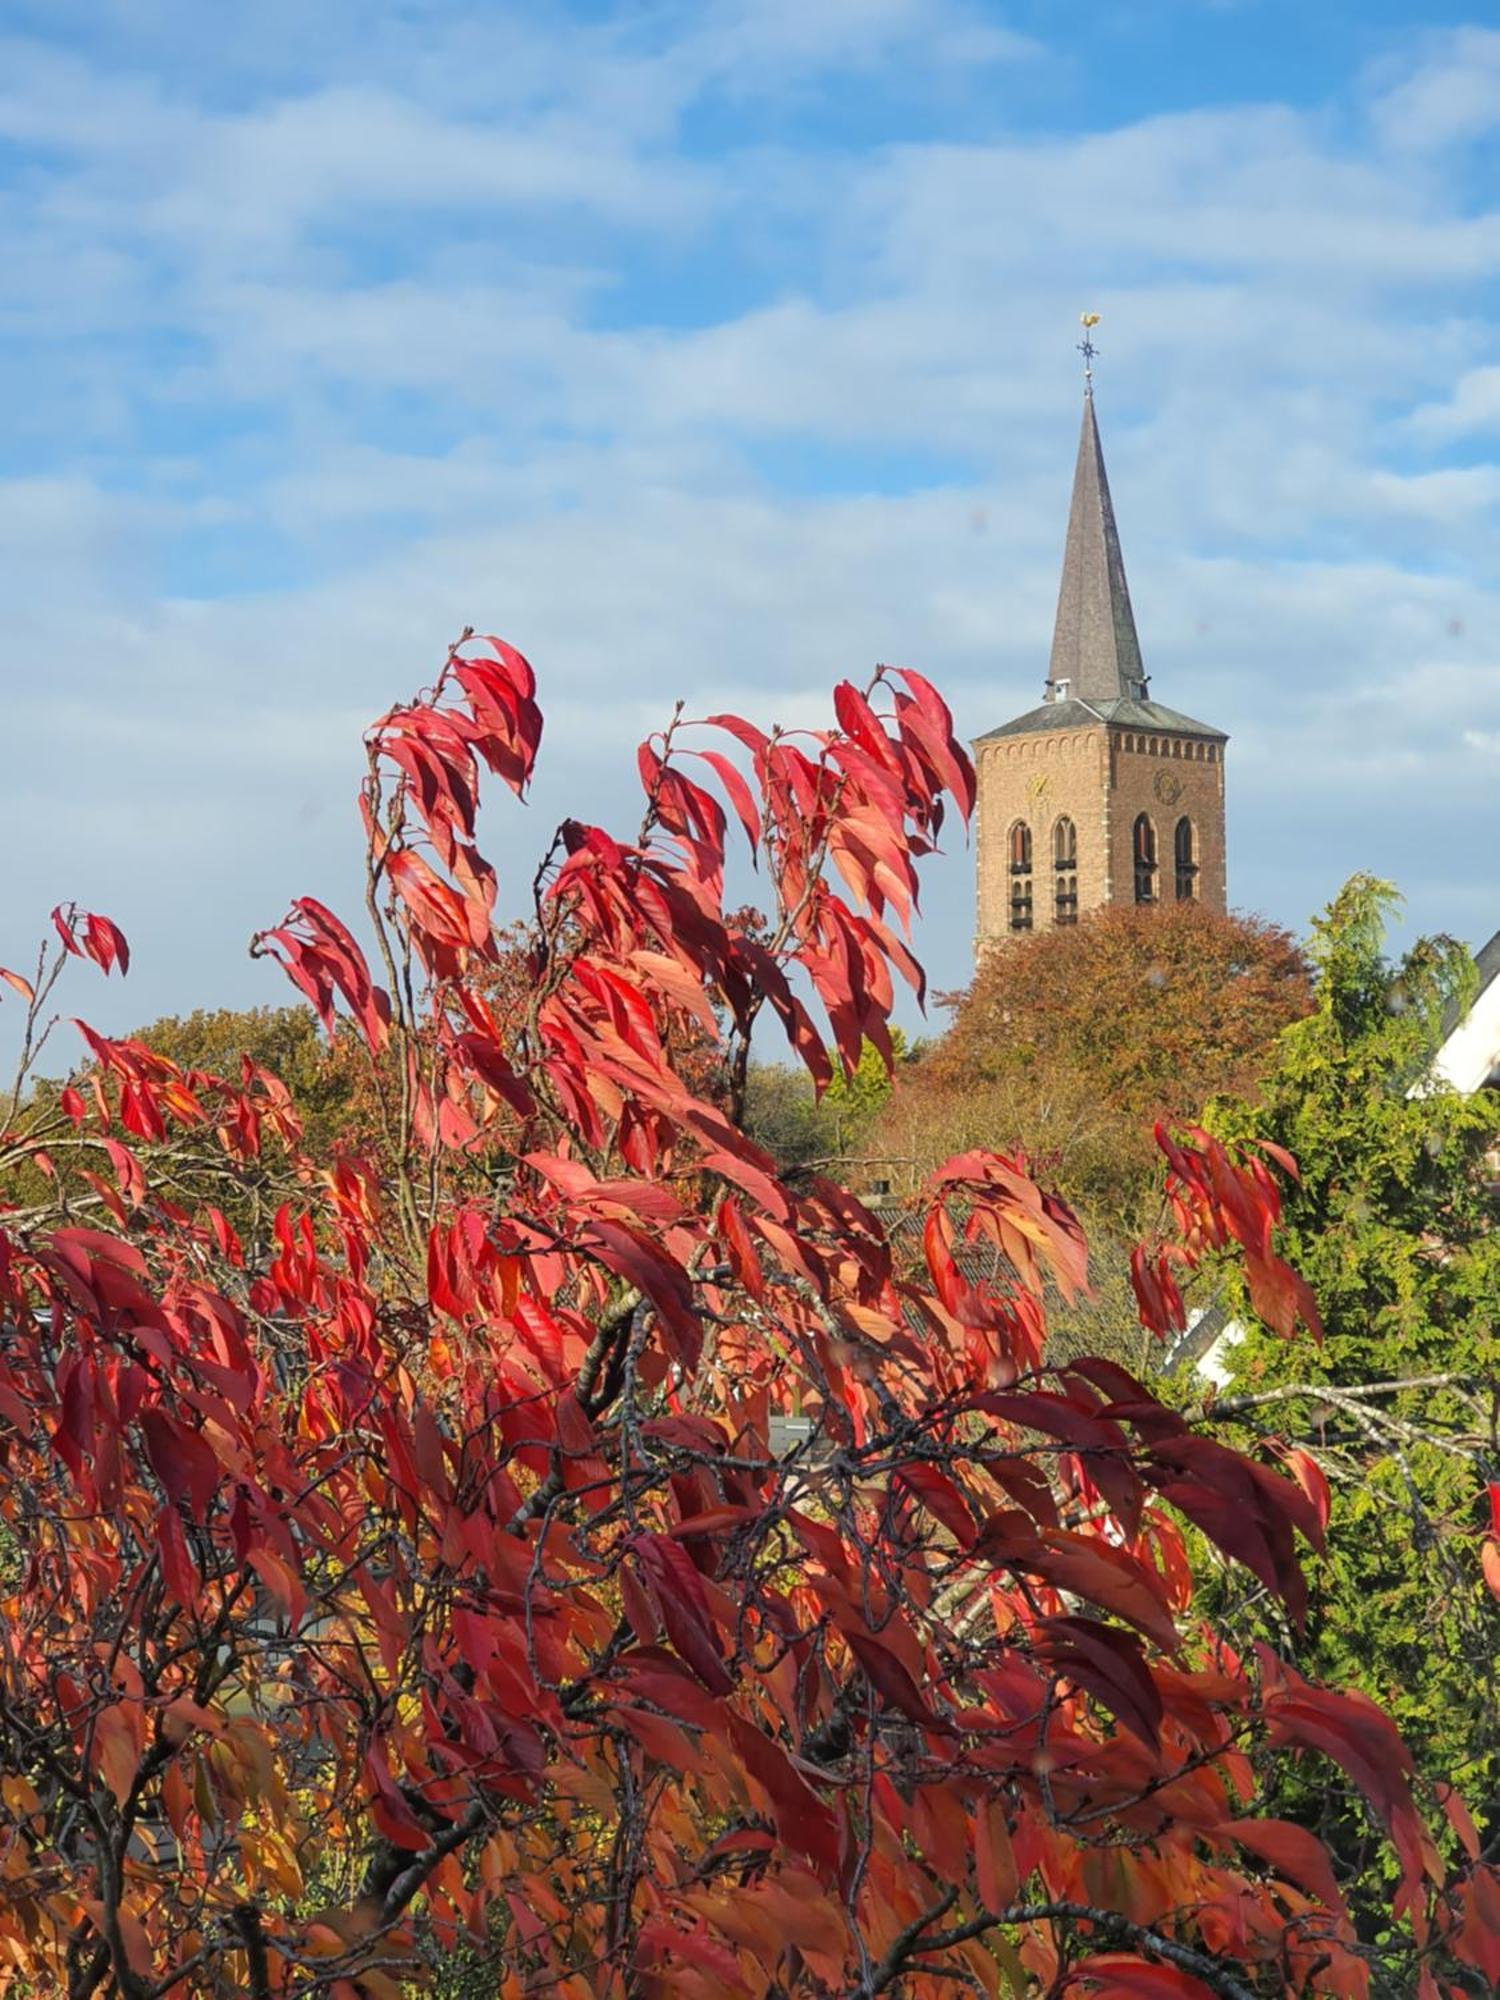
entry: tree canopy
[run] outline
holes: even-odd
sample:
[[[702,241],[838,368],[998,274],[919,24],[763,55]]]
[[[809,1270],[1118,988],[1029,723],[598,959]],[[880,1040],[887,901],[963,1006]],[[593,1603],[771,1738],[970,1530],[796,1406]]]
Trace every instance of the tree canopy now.
[[[1022,1145],[1102,1221],[1135,1228],[1157,1196],[1157,1161],[1150,1132],[1156,1119],[1194,1118],[1215,1092],[1248,1092],[1279,1031],[1309,1010],[1307,962],[1288,932],[1258,917],[1223,915],[1186,901],[1147,908],[1113,905],[1085,914],[1075,926],[1017,935],[985,954],[967,991],[952,998],[951,1026],[921,1061],[902,1076],[879,1129],[890,1152],[922,1173],[950,1151],[979,1143]]]
[[[1397,899],[1388,883],[1356,876],[1314,926],[1315,1010],[1285,1033],[1254,1103],[1220,1102],[1209,1120],[1219,1133],[1273,1142],[1296,1155],[1300,1175],[1284,1190],[1283,1241],[1316,1292],[1326,1333],[1321,1346],[1290,1349],[1256,1328],[1228,1357],[1235,1378],[1224,1405],[1257,1426],[1270,1418],[1313,1453],[1331,1484],[1333,1536],[1328,1556],[1313,1565],[1312,1618],[1294,1653],[1305,1669],[1353,1682],[1391,1709],[1425,1769],[1463,1782],[1485,1839],[1500,1833],[1500,1614],[1493,1595],[1500,1578],[1500,1484],[1494,1401],[1500,1370],[1500,1237],[1486,1156],[1500,1137],[1500,1106],[1489,1092],[1466,1098],[1435,1082],[1431,1066],[1445,1028],[1472,995],[1475,971],[1466,949],[1446,937],[1420,939],[1394,962],[1386,956],[1385,925]],[[1363,1837],[1340,1790],[1284,1777],[1290,1807],[1357,1856]],[[1373,1866],[1363,1873],[1373,1897],[1383,1893]]]
[[[1086,1246],[1076,1216],[1007,1155],[977,1150],[944,1163],[914,1199],[924,1267],[897,1268],[882,1224],[832,1176],[784,1177],[742,1127],[749,1038],[764,1014],[819,1085],[889,1043],[895,979],[922,980],[902,937],[921,863],[974,786],[943,702],[921,676],[892,669],[834,691],[834,725],[788,735],[731,716],[674,724],[642,747],[643,821],[626,839],[570,818],[545,848],[514,979],[494,979],[496,872],[477,844],[482,772],[523,797],[542,737],[532,669],[510,646],[463,640],[426,692],[380,717],[366,737],[367,943],[310,896],[261,938],[329,1028],[356,1036],[375,1066],[385,1127],[377,1155],[309,1161],[263,1252],[246,1251],[221,1208],[161,1193],[154,1170],[180,1131],[212,1128],[227,1159],[250,1162],[281,1102],[260,1077],[202,1077],[136,1039],[85,1032],[93,1076],[59,1108],[105,1148],[91,1211],[12,1217],[0,1237],[0,1959],[17,1990],[141,2000],[232,1994],[393,2000],[471,1962],[488,1992],[579,2000],[946,2000],[954,1991],[1169,1999],[1370,1992],[1373,1963],[1321,1844],[1265,1806],[1259,1774],[1310,1757],[1344,1772],[1393,1856],[1403,1992],[1440,2000],[1500,1975],[1499,1879],[1475,1847],[1457,1793],[1422,1787],[1392,1723],[1366,1697],[1306,1678],[1280,1631],[1242,1647],[1205,1617],[1185,1551],[1199,1535],[1302,1628],[1305,1556],[1324,1541],[1323,1487],[1310,1458],[1254,1436],[1236,1451],[1105,1359],[1048,1360],[1045,1297],[1086,1284]],[[1281,1149],[1167,1136],[1172,1231],[1134,1259],[1139,1312],[1157,1334],[1181,1323],[1182,1270],[1232,1250],[1254,1306],[1287,1336],[1318,1326],[1315,1300],[1280,1248]],[[762,932],[732,922],[721,897],[731,817],[758,857],[774,910]],[[122,972],[126,943],[101,916],[59,910],[59,953]],[[15,985],[33,1035],[62,957]],[[722,1101],[696,1082],[704,1037],[721,1051]],[[41,1147],[26,1130],[0,1139],[0,1159]],[[1434,1837],[1445,1822],[1462,1836],[1446,1870]]]
[[[358,1092],[364,1080],[364,1066],[349,1043],[325,1038],[313,1009],[305,1005],[192,1011],[189,1015],[163,1017],[135,1031],[133,1038],[187,1071],[222,1074],[237,1072],[245,1055],[274,1075],[288,1088],[301,1121],[306,1150],[314,1157],[327,1158],[340,1141],[355,1145],[369,1140],[359,1123]]]
[[[894,1079],[922,1049],[912,1050],[901,1028],[891,1028],[891,1062],[872,1044],[867,1042],[852,1073],[835,1064],[831,1079],[821,1091],[804,1066],[784,1063],[752,1063],[746,1076],[745,1130],[787,1171],[815,1164],[825,1167],[845,1166],[867,1143],[891,1094]]]

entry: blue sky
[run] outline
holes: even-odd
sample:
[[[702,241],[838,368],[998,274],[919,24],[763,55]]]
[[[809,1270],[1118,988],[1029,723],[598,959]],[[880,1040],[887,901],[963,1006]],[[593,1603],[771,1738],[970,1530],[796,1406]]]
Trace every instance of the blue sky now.
[[[464,622],[508,635],[537,663],[550,720],[545,772],[528,814],[497,807],[487,832],[504,877],[522,884],[557,813],[633,822],[631,747],[677,696],[785,721],[818,721],[832,680],[890,659],[931,673],[973,735],[1032,703],[1044,675],[1078,414],[1077,313],[1100,310],[1099,408],[1144,651],[1159,697],[1230,730],[1230,896],[1297,927],[1357,867],[1395,877],[1416,923],[1482,942],[1500,922],[1492,861],[1500,834],[1500,336],[1500,34],[1465,12],[1368,0],[1099,0],[1085,8],[1041,0],[702,0],[686,5],[262,4],[209,10],[180,0],[8,0],[0,9],[0,683],[6,719],[0,962],[22,965],[53,901],[69,895],[118,919],[137,950],[125,991],[74,995],[104,1025],[284,995],[244,942],[303,891],[354,904],[360,727],[423,679]],[[960,845],[932,874],[922,946],[939,987],[967,975],[972,861]]]

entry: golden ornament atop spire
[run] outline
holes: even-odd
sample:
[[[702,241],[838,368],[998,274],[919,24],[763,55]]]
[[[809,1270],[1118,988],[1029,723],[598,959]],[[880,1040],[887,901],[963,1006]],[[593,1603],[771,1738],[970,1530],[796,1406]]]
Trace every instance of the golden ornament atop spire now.
[[[1084,330],[1083,339],[1078,345],[1078,351],[1083,355],[1085,363],[1084,377],[1086,393],[1091,393],[1092,385],[1092,361],[1097,351],[1092,340],[1092,329],[1100,323],[1100,315],[1096,312],[1086,312],[1080,314],[1080,322]]]

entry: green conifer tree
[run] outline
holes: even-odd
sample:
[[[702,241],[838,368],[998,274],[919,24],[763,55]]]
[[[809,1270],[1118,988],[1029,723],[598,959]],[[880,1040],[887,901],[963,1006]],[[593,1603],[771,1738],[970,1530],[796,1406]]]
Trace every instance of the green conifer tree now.
[[[1327,1328],[1324,1344],[1284,1343],[1257,1326],[1243,1298],[1240,1318],[1253,1329],[1232,1354],[1234,1379],[1217,1406],[1231,1431],[1241,1410],[1246,1423],[1309,1450],[1329,1480],[1333,1524],[1328,1558],[1317,1567],[1309,1623],[1299,1647],[1307,1672],[1359,1686],[1388,1706],[1424,1768],[1451,1777],[1469,1797],[1488,1839],[1500,1834],[1500,1610],[1484,1586],[1479,1553],[1490,1521],[1486,1482],[1500,1477],[1495,1421],[1500,1392],[1500,1256],[1490,1155],[1500,1126],[1500,1099],[1489,1091],[1466,1097],[1435,1082],[1431,1065],[1445,1030],[1472,998],[1477,977],[1468,951],[1448,937],[1422,938],[1394,965],[1386,956],[1386,925],[1398,898],[1390,884],[1357,875],[1314,925],[1310,953],[1317,975],[1314,1013],[1284,1031],[1257,1102],[1218,1100],[1208,1120],[1220,1134],[1274,1140],[1297,1158],[1301,1180],[1286,1187],[1282,1251],[1311,1282]],[[1285,1782],[1283,1809],[1331,1838],[1359,1879],[1364,1817],[1325,1767],[1304,1769]],[[1380,1881],[1365,1876],[1372,1925],[1384,1905]]]

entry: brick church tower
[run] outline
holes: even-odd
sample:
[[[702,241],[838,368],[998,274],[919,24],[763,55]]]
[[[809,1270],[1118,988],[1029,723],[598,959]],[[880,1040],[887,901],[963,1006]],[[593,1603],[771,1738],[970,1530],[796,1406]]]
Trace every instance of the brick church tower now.
[[[1091,379],[1088,375],[1048,680],[1041,705],[978,738],[972,746],[977,770],[977,951],[1014,933],[1073,924],[1081,913],[1109,903],[1155,904],[1165,900],[1200,900],[1217,911],[1226,908],[1224,789],[1225,734],[1149,698],[1095,415]]]

